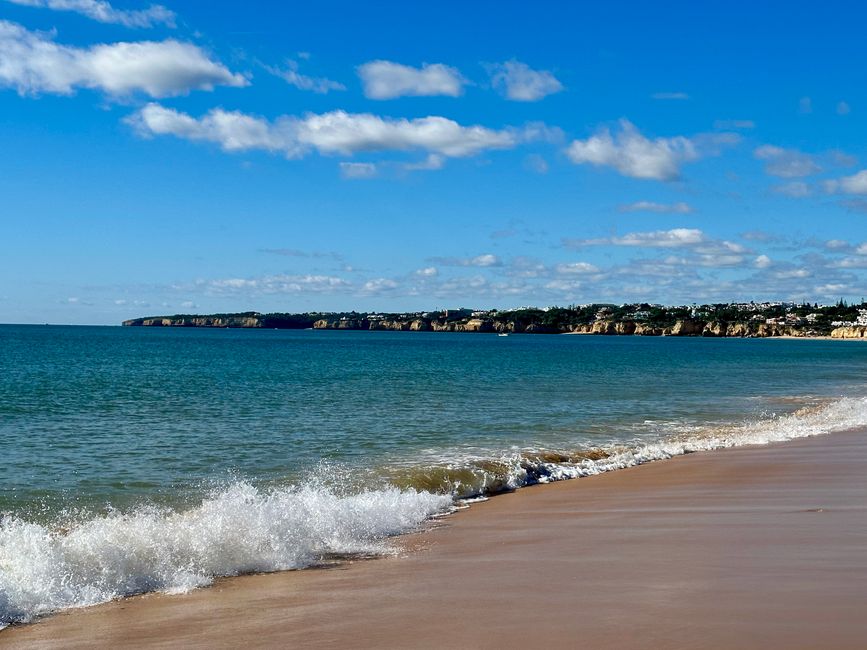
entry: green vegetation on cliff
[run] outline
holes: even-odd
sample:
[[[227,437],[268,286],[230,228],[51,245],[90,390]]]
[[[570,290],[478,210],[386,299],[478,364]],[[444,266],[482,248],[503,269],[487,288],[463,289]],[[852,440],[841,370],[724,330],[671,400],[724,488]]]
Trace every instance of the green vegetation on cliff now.
[[[245,328],[443,331],[519,333],[569,333],[698,336],[791,336],[828,335],[834,331],[867,332],[867,303],[850,305],[842,301],[830,306],[779,302],[722,303],[686,306],[665,306],[647,303],[574,305],[541,309],[530,307],[508,310],[487,310],[475,311],[468,309],[394,313],[346,312],[270,313],[247,312],[203,315],[182,314],[140,318],[123,321],[125,326],[200,327]]]

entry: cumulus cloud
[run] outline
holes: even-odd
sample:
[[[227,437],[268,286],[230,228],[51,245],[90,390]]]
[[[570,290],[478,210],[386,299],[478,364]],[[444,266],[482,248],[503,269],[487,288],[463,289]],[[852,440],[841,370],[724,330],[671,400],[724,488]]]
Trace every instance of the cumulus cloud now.
[[[594,274],[599,272],[599,268],[592,264],[585,262],[573,262],[571,263],[558,264],[555,269],[558,274],[567,275],[573,275]]]
[[[692,246],[704,242],[706,238],[703,232],[698,229],[676,228],[671,230],[629,233],[621,237],[611,238],[610,243],[622,246],[659,247],[666,248],[673,247]]]
[[[772,264],[772,260],[766,255],[763,254],[756,257],[753,263],[756,268],[761,269],[769,268]]]
[[[853,175],[832,180],[826,181],[824,185],[826,190],[830,193],[837,193],[861,195],[867,194],[867,170],[863,170]]]
[[[265,69],[272,74],[281,78],[289,84],[301,90],[313,92],[317,94],[326,94],[331,91],[343,91],[347,89],[343,84],[326,78],[309,76],[299,73],[299,62],[289,59],[286,63],[286,67],[281,69],[276,67],[269,66],[265,66]]]
[[[646,211],[660,213],[671,213],[684,214],[692,212],[692,207],[688,204],[684,202],[679,202],[667,204],[648,201],[639,201],[633,203],[620,206],[620,211],[627,212]]]
[[[365,282],[360,292],[365,295],[372,295],[386,293],[394,291],[400,286],[396,281],[386,278],[377,278]]]
[[[787,149],[771,145],[758,146],[754,151],[754,157],[765,162],[765,173],[783,178],[793,178],[809,176],[820,172],[821,168],[815,161],[813,157],[795,149]]]
[[[588,246],[601,246],[606,245],[645,248],[686,248],[703,255],[741,255],[749,252],[747,248],[739,244],[724,240],[719,240],[708,237],[701,229],[676,228],[675,229],[626,233],[622,236],[594,239],[567,239],[563,242],[565,246],[572,248],[580,248]]]
[[[347,179],[366,179],[375,177],[377,174],[377,167],[374,163],[358,162],[340,162],[339,165],[341,176]]]
[[[403,96],[433,96],[442,95],[456,97],[461,95],[466,81],[457,69],[443,64],[423,64],[421,69],[385,60],[374,60],[366,63],[358,67],[357,71],[363,85],[364,93],[367,98],[381,100],[392,99]]]
[[[216,143],[226,151],[262,150],[281,153],[291,158],[301,157],[312,149],[324,154],[350,155],[361,152],[420,150],[449,157],[471,156],[486,150],[512,148],[522,141],[524,135],[514,130],[493,130],[479,126],[463,126],[447,118],[435,116],[413,119],[385,118],[370,114],[353,114],[337,111],[321,114],[308,114],[302,117],[282,116],[273,121],[239,112],[213,109],[199,119],[152,102],[126,119],[143,136],[172,135],[184,139]]]
[[[565,152],[573,163],[612,167],[622,175],[635,178],[667,181],[677,179],[680,174],[680,166],[684,163],[695,161],[703,155],[712,155],[719,146],[737,142],[738,136],[731,134],[722,134],[698,136],[692,139],[682,136],[650,139],[646,137],[628,120],[622,119],[619,123],[619,130],[613,134],[609,128],[602,128],[594,135],[585,140],[574,140]]]
[[[75,12],[102,23],[117,24],[129,27],[151,27],[158,24],[162,24],[171,27],[175,26],[175,13],[164,6],[155,4],[141,10],[123,10],[114,8],[110,3],[104,0],[6,0],[15,4],[32,7]]]
[[[514,101],[532,102],[540,100],[549,95],[560,92],[564,89],[562,84],[551,72],[544,70],[534,70],[524,63],[514,60],[487,66],[493,87],[497,89],[507,98]]]
[[[52,34],[32,32],[15,23],[0,20],[0,86],[14,88],[22,96],[46,93],[68,95],[80,88],[99,90],[113,96],[123,96],[139,92],[155,97],[161,97],[185,94],[193,90],[211,90],[218,85],[241,87],[249,84],[242,75],[234,74],[195,45],[174,40],[156,41],[121,42],[81,48],[54,43]]]

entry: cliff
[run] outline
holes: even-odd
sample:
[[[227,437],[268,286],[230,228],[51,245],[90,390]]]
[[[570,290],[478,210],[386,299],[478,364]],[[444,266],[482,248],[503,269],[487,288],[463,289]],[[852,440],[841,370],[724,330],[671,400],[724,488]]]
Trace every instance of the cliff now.
[[[669,307],[643,303],[617,306],[598,304],[543,309],[523,308],[506,311],[474,311],[467,309],[404,313],[269,313],[247,312],[230,314],[153,316],[124,321],[123,326],[305,329],[431,332],[502,333],[619,335],[690,337],[736,337],[743,338],[829,336],[833,338],[867,339],[867,303],[848,305],[841,302],[834,306],[798,305],[790,303],[748,303]]]
[[[830,334],[831,338],[847,339],[858,338],[862,339],[867,338],[867,326],[844,326],[832,330]]]

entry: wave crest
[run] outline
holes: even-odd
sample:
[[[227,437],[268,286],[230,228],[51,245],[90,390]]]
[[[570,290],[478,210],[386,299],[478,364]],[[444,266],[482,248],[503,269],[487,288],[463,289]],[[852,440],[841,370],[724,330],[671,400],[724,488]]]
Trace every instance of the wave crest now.
[[[314,481],[300,486],[264,490],[240,481],[202,501],[199,506],[182,512],[151,507],[83,519],[63,528],[53,528],[11,516],[0,519],[0,627],[61,609],[86,606],[148,591],[181,592],[211,583],[215,577],[308,567],[334,556],[388,554],[387,537],[411,531],[432,516],[453,510],[456,499],[483,496],[532,484],[588,476],[693,452],[743,445],[771,443],[838,431],[867,427],[867,398],[845,398],[785,415],[732,425],[686,430],[671,424],[668,436],[655,443],[566,452],[535,450],[494,459],[466,459],[459,462],[391,471],[391,486],[344,495]]]
[[[27,621],[51,611],[94,604],[149,591],[181,592],[209,584],[218,576],[301,568],[317,564],[330,555],[379,554],[389,552],[384,538],[412,530],[429,517],[452,508],[451,496],[391,488],[344,496],[313,485],[264,492],[246,483],[237,483],[203,501],[200,506],[184,512],[144,507],[127,514],[115,513],[74,524],[64,531],[10,517],[0,520],[0,625]]]

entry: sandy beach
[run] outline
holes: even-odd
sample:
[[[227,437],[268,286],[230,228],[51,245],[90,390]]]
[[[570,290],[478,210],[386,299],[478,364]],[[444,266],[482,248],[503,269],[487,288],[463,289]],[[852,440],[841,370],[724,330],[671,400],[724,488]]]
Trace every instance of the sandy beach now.
[[[516,648],[530,646],[634,648],[865,648],[867,641],[867,430],[770,445],[695,454],[593,477],[525,489],[486,501],[437,522],[432,530],[401,539],[405,551],[395,558],[347,563],[334,568],[226,579],[211,588],[177,596],[150,595],[63,614],[0,632],[3,648],[260,647]]]

